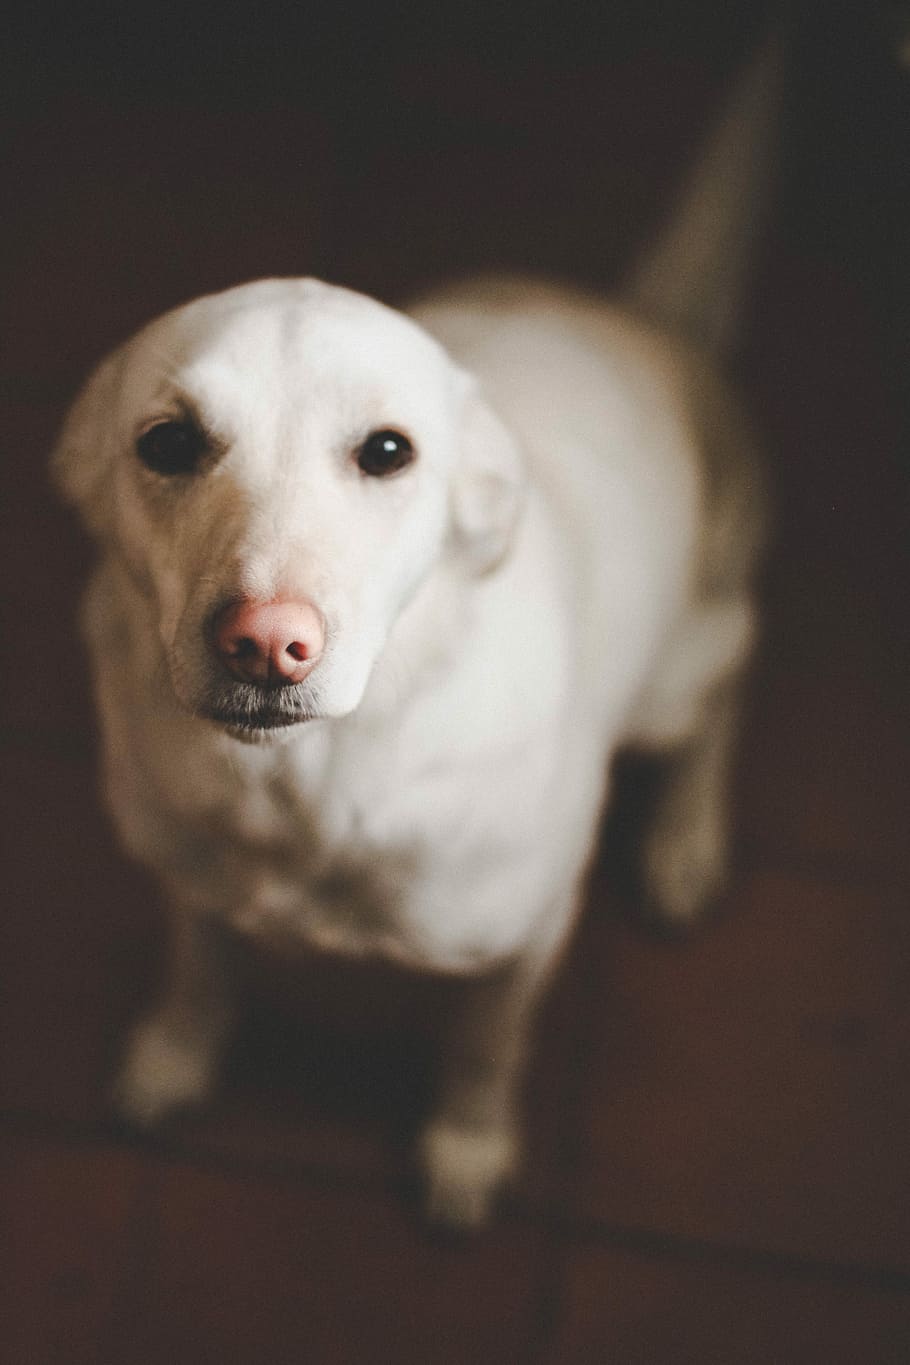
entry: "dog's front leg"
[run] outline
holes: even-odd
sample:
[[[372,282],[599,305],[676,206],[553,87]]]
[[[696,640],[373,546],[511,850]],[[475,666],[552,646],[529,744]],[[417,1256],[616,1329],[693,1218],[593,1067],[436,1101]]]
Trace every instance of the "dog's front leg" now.
[[[456,1228],[477,1227],[486,1220],[496,1193],[516,1173],[521,1155],[520,1094],[536,1007],[547,980],[552,959],[536,955],[468,984],[444,1056],[439,1099],[421,1138],[419,1157],[424,1180],[427,1212],[432,1222]]]
[[[148,1127],[176,1111],[204,1103],[212,1089],[234,1016],[230,947],[224,927],[213,917],[179,906],[172,915],[170,964],[164,994],[156,1008],[139,1023],[130,1039],[115,1090],[115,1102],[124,1119]]]

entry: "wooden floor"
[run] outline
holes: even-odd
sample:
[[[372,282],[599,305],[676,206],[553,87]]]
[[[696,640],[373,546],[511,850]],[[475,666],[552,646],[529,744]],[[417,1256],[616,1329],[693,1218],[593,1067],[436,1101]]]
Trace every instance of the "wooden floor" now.
[[[415,1211],[406,1144],[427,1099],[433,1047],[425,990],[396,985],[390,1006],[371,979],[303,979],[261,963],[249,975],[250,1014],[217,1107],[145,1140],[118,1131],[106,1100],[120,1034],[154,989],[163,936],[154,887],[119,855],[95,797],[93,722],[73,617],[90,550],[46,489],[45,458],[73,387],[102,351],[155,312],[195,293],[264,274],[317,272],[389,297],[453,270],[511,263],[607,285],[656,215],[725,78],[755,32],[747,6],[694,5],[691,25],[646,4],[637,20],[588,17],[567,36],[552,5],[507,6],[472,17],[450,2],[433,14],[382,5],[362,14],[304,4],[286,30],[241,30],[228,15],[214,36],[183,9],[81,22],[64,7],[32,19],[4,90],[14,142],[4,168],[3,412],[2,830],[4,877],[0,1081],[0,1357],[14,1365],[373,1365],[636,1365],[880,1365],[910,1361],[910,972],[906,510],[897,379],[908,91],[871,27],[825,28],[804,46],[787,142],[793,167],[760,277],[740,373],[768,438],[780,529],[766,580],[767,626],[737,778],[737,874],[717,918],[691,941],[662,942],[638,923],[625,866],[650,779],[631,771],[591,881],[588,914],[546,1012],[528,1098],[531,1151],[525,1178],[490,1231],[463,1245],[430,1238]]]

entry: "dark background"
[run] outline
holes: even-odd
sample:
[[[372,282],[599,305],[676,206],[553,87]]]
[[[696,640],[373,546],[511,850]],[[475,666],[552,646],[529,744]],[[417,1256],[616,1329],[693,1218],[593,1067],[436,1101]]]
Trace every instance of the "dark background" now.
[[[16,1363],[265,1362],[757,1362],[904,1362],[910,1355],[908,773],[906,486],[904,449],[909,76],[894,59],[895,10],[864,4],[807,8],[797,33],[782,151],[782,186],[736,368],[767,440],[779,529],[764,585],[767,625],[738,772],[738,871],[717,920],[687,943],[663,943],[638,923],[624,863],[649,783],[632,772],[591,880],[589,912],[548,1008],[531,1085],[529,1171],[492,1232],[461,1248],[428,1240],[414,1212],[406,1140],[427,1100],[436,990],[334,973],[303,979],[262,963],[249,976],[254,1016],[240,1040],[223,1098],[212,1112],[143,1141],[117,1132],[106,1113],[106,1090],[120,1032],[155,986],[163,935],[153,886],[118,854],[94,794],[94,726],[73,619],[90,549],[46,490],[46,453],[74,388],[103,351],[160,310],[205,291],[268,274],[316,273],[387,298],[476,267],[528,267],[606,289],[658,220],[729,78],[764,28],[748,4],[394,4],[222,7],[32,6],[9,19],[3,36],[2,293],[2,714],[4,886],[0,1062],[0,1348]]]

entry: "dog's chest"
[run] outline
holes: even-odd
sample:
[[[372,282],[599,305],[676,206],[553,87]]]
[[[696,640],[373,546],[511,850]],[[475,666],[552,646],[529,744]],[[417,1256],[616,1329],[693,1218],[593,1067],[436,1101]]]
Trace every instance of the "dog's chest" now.
[[[381,767],[364,759],[355,765],[323,752],[317,743],[304,755],[280,753],[274,765],[258,764],[237,778],[231,800],[219,817],[219,860],[224,880],[229,883],[228,912],[232,924],[244,934],[291,946],[295,940],[324,950],[358,956],[381,956],[417,965],[430,965],[408,913],[409,893],[419,855],[404,832],[404,816],[398,818]]]

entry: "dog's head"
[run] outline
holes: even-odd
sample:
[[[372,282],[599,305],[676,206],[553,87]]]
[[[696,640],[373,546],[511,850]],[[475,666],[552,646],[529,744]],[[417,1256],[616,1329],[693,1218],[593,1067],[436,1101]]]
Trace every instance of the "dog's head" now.
[[[357,707],[398,623],[433,572],[486,573],[505,555],[520,504],[521,468],[515,445],[468,378],[430,337],[405,317],[357,294],[310,280],[260,282],[196,301],[152,323],[102,363],[83,389],[67,418],[53,462],[58,484],[109,553],[116,555],[151,607],[174,691],[184,708],[256,737],[315,716],[340,717]]]

